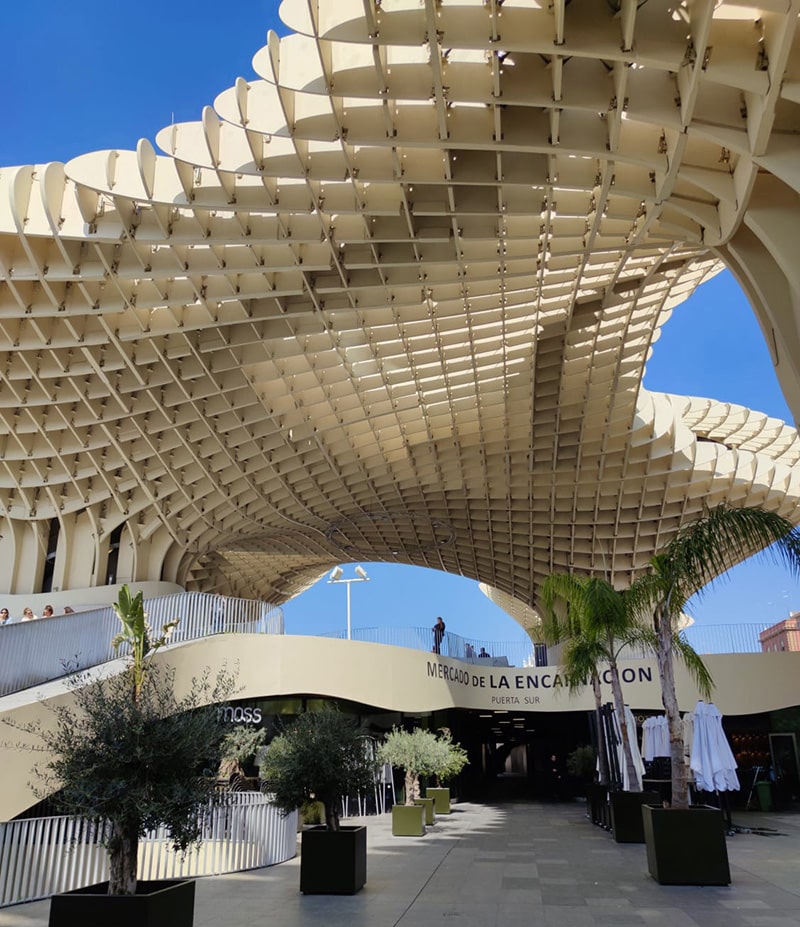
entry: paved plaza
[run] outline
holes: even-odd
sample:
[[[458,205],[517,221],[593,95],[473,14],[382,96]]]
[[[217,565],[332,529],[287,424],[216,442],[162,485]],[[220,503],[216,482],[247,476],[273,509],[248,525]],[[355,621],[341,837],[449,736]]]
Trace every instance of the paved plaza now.
[[[774,836],[740,832],[728,839],[733,884],[729,887],[664,887],[647,875],[644,846],[616,844],[610,835],[587,822],[583,805],[518,803],[490,805],[460,804],[449,817],[440,817],[424,838],[392,838],[389,816],[367,818],[369,841],[368,882],[357,896],[304,896],[299,893],[299,858],[268,869],[198,880],[195,927],[304,927],[309,924],[330,927],[518,927],[541,924],[557,927],[622,927],[629,924],[674,927],[789,927],[800,924],[800,815],[737,813],[733,823],[750,829],[769,828]],[[0,910],[0,927],[42,927],[47,924],[48,900]]]

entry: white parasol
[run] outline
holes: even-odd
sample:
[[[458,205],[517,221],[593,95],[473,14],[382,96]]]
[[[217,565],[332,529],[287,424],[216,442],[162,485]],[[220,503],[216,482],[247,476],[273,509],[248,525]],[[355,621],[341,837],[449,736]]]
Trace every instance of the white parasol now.
[[[698,789],[711,792],[738,790],[740,785],[736,771],[737,765],[722,727],[722,715],[713,703],[706,703],[700,700],[695,707],[690,765],[695,777],[695,784]]]
[[[668,722],[664,715],[647,718],[643,724],[642,745],[642,756],[645,761],[651,761],[657,757],[668,757],[670,754]]]
[[[636,721],[630,708],[626,704],[625,709],[625,717],[636,775],[636,783],[630,783],[625,759],[620,727],[615,712],[611,712],[617,737],[617,751],[619,768],[623,774],[623,791],[642,791],[642,780],[645,770],[638,744],[636,733]]]

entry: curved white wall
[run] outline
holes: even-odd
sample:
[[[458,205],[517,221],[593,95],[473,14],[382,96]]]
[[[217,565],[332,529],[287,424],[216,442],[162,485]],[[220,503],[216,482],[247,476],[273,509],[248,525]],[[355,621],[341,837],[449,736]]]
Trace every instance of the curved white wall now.
[[[178,692],[184,691],[200,668],[238,668],[241,699],[309,695],[350,700],[390,711],[417,713],[450,708],[523,712],[588,710],[594,707],[590,688],[572,697],[559,682],[557,668],[485,668],[417,651],[366,643],[302,636],[224,634],[175,646],[155,657],[175,666]],[[800,653],[771,653],[763,654],[710,655],[705,658],[716,684],[714,700],[724,715],[741,715],[788,707],[800,703]],[[0,758],[5,782],[0,794],[0,820],[7,820],[36,801],[30,786],[34,761],[42,762],[43,756],[20,748],[25,739],[20,732],[7,728]],[[63,680],[0,699],[0,718],[19,723],[50,720],[49,707],[71,701]],[[638,709],[661,710],[661,699],[654,660],[626,661],[624,690],[627,703]],[[699,696],[696,687],[685,672],[677,668],[678,695],[682,711],[692,708]],[[604,684],[603,700],[611,700],[610,686]],[[113,672],[120,662],[104,666],[103,672]]]

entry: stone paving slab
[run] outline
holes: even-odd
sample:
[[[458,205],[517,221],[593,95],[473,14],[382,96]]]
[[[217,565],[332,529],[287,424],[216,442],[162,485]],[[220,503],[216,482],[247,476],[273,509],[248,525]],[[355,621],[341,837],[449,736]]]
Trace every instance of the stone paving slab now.
[[[531,927],[714,927],[800,927],[800,816],[751,813],[733,816],[739,826],[775,829],[774,837],[741,832],[727,839],[733,882],[730,887],[660,886],[647,875],[644,846],[614,843],[611,836],[587,822],[582,804],[519,803],[491,805],[459,804],[457,813],[441,817],[423,838],[392,838],[390,816],[359,819],[368,825],[368,882],[357,896],[304,896],[299,893],[299,857],[269,869],[198,879],[195,927],[312,927]],[[0,927],[47,927],[49,900],[0,910]]]

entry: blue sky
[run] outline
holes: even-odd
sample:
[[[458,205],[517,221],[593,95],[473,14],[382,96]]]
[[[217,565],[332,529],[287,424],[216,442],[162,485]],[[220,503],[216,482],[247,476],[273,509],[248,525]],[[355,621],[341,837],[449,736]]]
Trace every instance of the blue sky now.
[[[140,136],[152,139],[169,122],[199,119],[202,108],[239,77],[254,77],[250,61],[271,27],[282,33],[274,0],[221,4],[216,0],[139,0],[134,4],[110,3],[106,0],[40,0],[32,4],[8,3],[3,11],[5,40],[0,65],[3,117],[0,129],[0,166],[61,160],[95,149],[134,148]],[[736,402],[788,421],[792,419],[780,392],[759,327],[735,281],[727,272],[708,283],[674,313],[657,343],[644,380],[647,388]],[[352,626],[405,625],[429,627],[438,613],[444,616],[450,630],[463,635],[498,640],[520,640],[522,631],[480,593],[476,582],[416,568],[382,564],[365,564],[371,580],[352,586]],[[745,621],[775,622],[800,606],[800,585],[779,568],[749,563],[734,570],[729,582],[722,582],[692,610],[698,624],[727,624]],[[321,582],[285,607],[287,630],[297,633],[340,630],[345,624],[345,588]],[[344,565],[346,577],[354,576],[353,565]]]

